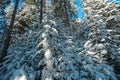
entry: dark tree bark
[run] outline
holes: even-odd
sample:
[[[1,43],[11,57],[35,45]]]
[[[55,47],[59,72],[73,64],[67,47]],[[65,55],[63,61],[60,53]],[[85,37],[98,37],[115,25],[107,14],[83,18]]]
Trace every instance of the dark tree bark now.
[[[11,35],[12,29],[14,25],[14,22],[17,10],[18,6],[19,0],[16,0],[16,2],[12,16],[9,28],[5,33],[5,37],[2,43],[2,46],[0,52],[0,56],[1,54],[0,58],[0,62],[2,62],[4,57],[6,56],[8,47],[9,47],[10,43]]]
[[[70,27],[69,18],[69,16],[67,10],[67,4],[66,0],[64,0],[64,6],[65,10],[66,22],[66,26]]]
[[[41,5],[40,8],[41,9],[40,12],[40,23],[42,23],[43,15],[43,0],[41,0],[40,5]]]

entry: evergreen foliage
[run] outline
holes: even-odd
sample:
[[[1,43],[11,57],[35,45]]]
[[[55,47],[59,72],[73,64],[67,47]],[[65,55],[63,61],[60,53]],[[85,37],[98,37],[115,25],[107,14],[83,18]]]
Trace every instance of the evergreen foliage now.
[[[108,3],[107,0],[81,0],[82,2],[83,9],[85,13],[85,18],[82,20],[77,19],[76,12],[77,9],[73,3],[76,0],[52,0],[51,3],[52,6],[49,6],[47,0],[46,0],[41,8],[43,8],[42,19],[42,23],[40,23],[40,9],[33,0],[26,0],[22,5],[16,16],[14,29],[12,29],[11,40],[10,45],[7,51],[7,55],[4,57],[4,61],[0,63],[0,80],[119,80],[120,78],[120,36],[120,6],[116,2]],[[7,26],[10,22],[11,16],[11,10],[13,9],[12,5],[7,9],[5,10],[6,14],[5,16],[7,20]],[[68,22],[70,26],[68,28]]]

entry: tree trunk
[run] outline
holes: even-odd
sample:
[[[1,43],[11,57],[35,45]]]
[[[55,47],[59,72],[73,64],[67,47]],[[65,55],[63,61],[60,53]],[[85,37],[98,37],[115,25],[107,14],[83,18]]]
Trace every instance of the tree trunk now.
[[[0,56],[1,54],[0,58],[0,62],[2,62],[4,57],[6,56],[8,47],[9,47],[10,43],[11,35],[12,29],[14,25],[14,22],[17,10],[18,6],[19,0],[16,0],[16,2],[12,16],[9,28],[5,33],[5,37],[2,43],[2,46],[0,52]]]
[[[66,0],[64,0],[64,6],[65,10],[66,22],[66,26],[70,27],[69,19],[68,15],[69,17],[67,10],[67,6],[66,8],[67,4],[66,6]]]
[[[40,5],[41,5],[40,8],[41,9],[40,12],[40,23],[42,23],[43,15],[42,17],[43,13],[43,0],[41,0]]]

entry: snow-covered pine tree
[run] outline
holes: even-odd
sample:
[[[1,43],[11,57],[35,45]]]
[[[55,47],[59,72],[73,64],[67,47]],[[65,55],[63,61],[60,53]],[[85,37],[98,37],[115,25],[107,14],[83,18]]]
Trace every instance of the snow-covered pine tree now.
[[[37,8],[39,12],[40,17],[39,15],[40,19],[40,23],[42,23],[43,13],[44,13],[43,8],[45,9],[45,0],[25,0],[26,3],[30,5],[30,4],[35,5],[36,5]],[[36,11],[37,13],[37,10]]]
[[[0,62],[2,62],[4,57],[7,55],[7,50],[10,44],[11,36],[12,30],[14,25],[14,21],[16,16],[16,14],[18,7],[19,0],[17,0],[13,11],[12,16],[8,29],[5,31],[3,40],[0,51]]]
[[[5,14],[4,10],[6,6],[10,3],[10,0],[3,0],[5,1],[1,0],[0,1],[0,45],[1,45],[3,32],[4,32],[4,28],[6,24]],[[1,46],[0,47],[1,49]]]
[[[120,80],[120,69],[117,67],[120,67],[120,49],[119,50],[120,44],[120,34],[118,30],[120,30],[120,10],[120,5],[115,2],[109,3],[108,4],[108,0],[82,0],[82,3],[84,11],[86,15],[86,20],[83,21],[83,24],[85,24],[87,32],[85,32],[86,33],[87,39],[86,44],[85,42],[84,46],[87,50],[87,52],[88,54],[98,58],[102,60],[107,61],[107,63],[113,66],[114,64],[114,67],[116,74]],[[84,31],[83,33],[81,34],[84,34]],[[82,30],[81,28],[80,30]]]
[[[52,3],[54,7],[54,14],[55,16],[61,18],[59,19],[63,19],[62,20],[65,25],[70,27],[70,20],[72,19],[76,19],[77,18],[76,11],[77,9],[74,4],[75,2],[75,0],[70,0],[72,1],[68,0],[52,0]]]

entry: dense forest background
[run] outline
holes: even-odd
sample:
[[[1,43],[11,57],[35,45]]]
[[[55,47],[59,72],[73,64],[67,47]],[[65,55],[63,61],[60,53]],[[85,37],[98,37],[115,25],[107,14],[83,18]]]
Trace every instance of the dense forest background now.
[[[116,1],[106,0],[60,0],[11,0],[13,1],[7,0],[0,0],[0,80],[120,80],[120,7],[119,0]],[[79,14],[80,9],[83,11]],[[81,2],[79,5],[77,1]],[[81,8],[80,6],[81,3]]]

